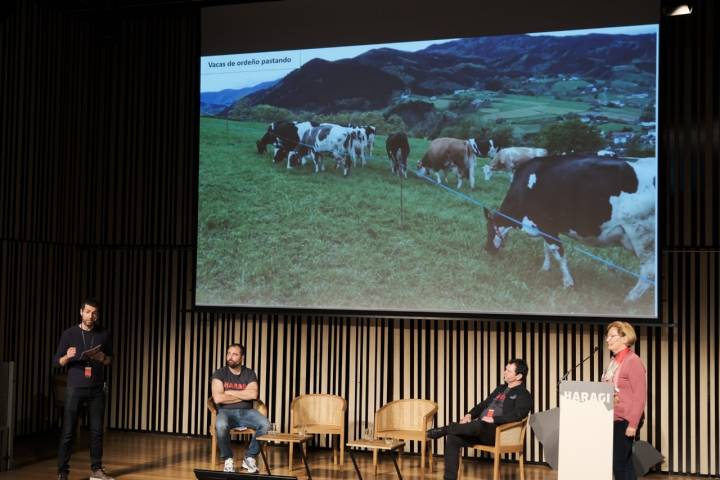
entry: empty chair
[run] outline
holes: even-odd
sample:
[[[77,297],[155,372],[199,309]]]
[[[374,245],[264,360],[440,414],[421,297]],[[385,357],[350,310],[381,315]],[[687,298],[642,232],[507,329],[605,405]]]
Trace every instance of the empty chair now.
[[[426,450],[431,446],[426,434],[427,430],[432,427],[433,419],[437,413],[438,405],[434,401],[419,399],[402,399],[393,401],[381,407],[375,414],[375,437],[380,438],[388,438],[400,440],[420,442],[421,458],[421,468],[425,467]],[[373,464],[377,465],[377,450],[373,456]],[[433,460],[432,455],[429,455],[429,464],[431,471]]]
[[[467,447],[490,453],[494,456],[493,480],[499,480],[500,474],[499,470],[500,464],[500,455],[507,453],[517,453],[520,472],[520,480],[524,480],[524,451],[526,432],[529,416],[524,419],[516,422],[499,425],[496,428],[495,445],[485,445],[479,444]],[[462,477],[462,456],[461,454],[458,473],[458,478]]]
[[[290,433],[298,433],[338,435],[339,439],[338,449],[340,466],[344,463],[344,446],[345,442],[344,427],[347,403],[342,397],[330,394],[307,394],[298,396],[291,401],[290,411]],[[289,446],[289,468],[292,470],[293,445],[292,442]],[[338,462],[336,451],[333,447],[333,456],[334,464]]]

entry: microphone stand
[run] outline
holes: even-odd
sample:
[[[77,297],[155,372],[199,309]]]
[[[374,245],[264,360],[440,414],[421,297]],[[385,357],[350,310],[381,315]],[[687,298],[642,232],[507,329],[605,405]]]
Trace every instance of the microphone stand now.
[[[557,387],[559,388],[560,384],[567,379],[570,373],[574,372],[577,368],[583,364],[590,358],[596,354],[599,350],[601,346],[595,346],[592,352],[577,364],[573,367],[567,371],[565,373],[557,383]]]

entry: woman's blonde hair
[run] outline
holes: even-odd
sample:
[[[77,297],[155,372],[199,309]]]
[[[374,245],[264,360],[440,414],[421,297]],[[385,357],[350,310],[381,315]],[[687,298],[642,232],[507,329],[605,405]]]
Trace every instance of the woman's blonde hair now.
[[[620,321],[615,321],[607,326],[606,331],[606,335],[610,329],[615,328],[617,331],[619,336],[623,338],[624,343],[629,347],[633,346],[637,339],[637,337],[634,329],[628,322]]]

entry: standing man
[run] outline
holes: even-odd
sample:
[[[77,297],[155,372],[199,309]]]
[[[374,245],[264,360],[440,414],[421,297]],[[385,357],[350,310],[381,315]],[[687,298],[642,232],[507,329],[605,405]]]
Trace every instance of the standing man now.
[[[436,439],[447,435],[445,450],[445,463],[444,480],[455,480],[458,474],[459,456],[462,448],[476,444],[495,445],[495,430],[497,425],[518,421],[528,416],[532,407],[532,398],[524,383],[529,370],[527,364],[521,359],[512,359],[506,365],[504,371],[504,383],[499,386],[483,401],[477,405],[458,422],[442,427],[429,430],[426,435],[430,438]]]
[[[78,416],[79,407],[85,402],[88,407],[90,432],[90,448],[91,474],[88,480],[114,480],[105,473],[102,465],[104,412],[106,395],[105,368],[111,363],[112,350],[109,331],[96,323],[99,315],[99,304],[95,299],[89,298],[81,302],[80,311],[81,322],[65,330],[60,339],[54,359],[55,366],[67,367],[67,384],[64,405],[63,425],[58,454],[58,480],[67,480],[69,472],[69,464]]]
[[[231,450],[229,431],[234,428],[243,427],[254,429],[256,433],[252,438],[241,466],[249,473],[256,473],[258,470],[255,458],[261,449],[255,437],[263,435],[269,430],[269,423],[266,417],[253,408],[253,400],[258,399],[258,382],[256,372],[244,366],[245,352],[245,347],[236,343],[228,346],[226,353],[226,366],[217,370],[212,374],[211,387],[213,400],[217,406],[218,411],[216,421],[216,435],[221,457],[224,461],[224,472],[235,472],[232,448]]]

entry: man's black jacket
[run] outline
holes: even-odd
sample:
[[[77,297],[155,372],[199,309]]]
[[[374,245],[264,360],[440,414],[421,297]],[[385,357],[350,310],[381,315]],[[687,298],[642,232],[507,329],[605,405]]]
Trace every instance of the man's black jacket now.
[[[532,408],[532,398],[524,383],[508,390],[505,400],[503,402],[502,414],[494,417],[494,423],[501,424],[518,421],[526,417],[530,412]],[[492,403],[493,399],[507,388],[507,384],[502,384],[497,387],[486,399],[476,406],[469,412],[474,420]]]

